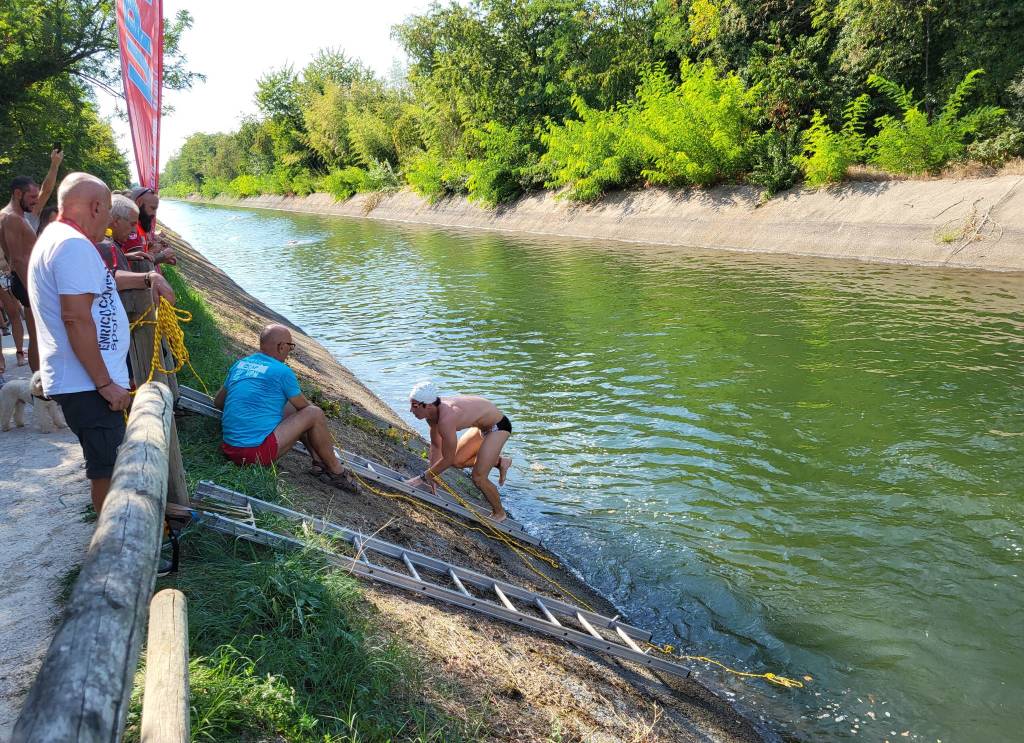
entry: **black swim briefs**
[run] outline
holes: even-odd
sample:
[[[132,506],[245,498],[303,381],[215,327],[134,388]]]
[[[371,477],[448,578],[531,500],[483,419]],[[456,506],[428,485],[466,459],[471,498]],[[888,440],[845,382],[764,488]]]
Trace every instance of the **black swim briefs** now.
[[[486,431],[482,431],[483,435],[486,435],[495,431],[505,431],[511,434],[512,430],[511,424],[507,416],[503,416],[496,424]]]
[[[30,309],[30,302],[26,286],[23,283],[17,273],[12,271],[10,275],[11,277],[11,293],[25,309]]]

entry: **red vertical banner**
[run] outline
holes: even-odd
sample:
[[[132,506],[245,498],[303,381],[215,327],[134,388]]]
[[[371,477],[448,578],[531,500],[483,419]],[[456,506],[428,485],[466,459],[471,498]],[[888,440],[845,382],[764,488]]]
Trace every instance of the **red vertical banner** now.
[[[123,83],[140,185],[157,190],[159,183],[159,146],[162,92],[163,30],[162,0],[116,0],[116,13]]]

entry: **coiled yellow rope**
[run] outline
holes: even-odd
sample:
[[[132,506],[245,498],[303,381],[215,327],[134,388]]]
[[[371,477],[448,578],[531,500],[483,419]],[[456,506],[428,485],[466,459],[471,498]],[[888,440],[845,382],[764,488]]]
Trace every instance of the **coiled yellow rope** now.
[[[132,331],[143,325],[156,325],[149,375],[143,384],[150,382],[158,371],[166,375],[175,374],[186,366],[192,374],[199,382],[206,394],[211,395],[204,381],[192,366],[181,323],[189,323],[192,319],[192,314],[185,310],[175,307],[164,297],[160,297],[158,302],[151,305],[149,310],[130,325]],[[162,341],[166,341],[175,364],[172,369],[163,368],[163,352]],[[147,319],[153,313],[154,319]]]

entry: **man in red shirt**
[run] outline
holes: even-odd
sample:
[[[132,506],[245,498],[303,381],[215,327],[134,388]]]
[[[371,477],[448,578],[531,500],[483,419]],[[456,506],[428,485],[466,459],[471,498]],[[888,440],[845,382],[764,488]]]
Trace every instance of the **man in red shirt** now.
[[[135,229],[121,245],[123,251],[127,254],[140,251],[145,253],[155,264],[166,263],[172,265],[176,264],[176,255],[174,249],[165,243],[161,234],[155,231],[157,210],[159,205],[159,195],[151,188],[139,187],[129,191],[129,196],[139,208],[139,219]]]

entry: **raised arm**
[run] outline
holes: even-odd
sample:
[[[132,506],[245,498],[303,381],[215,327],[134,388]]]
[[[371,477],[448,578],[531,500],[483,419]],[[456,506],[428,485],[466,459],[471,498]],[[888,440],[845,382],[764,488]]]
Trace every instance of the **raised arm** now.
[[[53,150],[50,154],[50,166],[46,175],[40,187],[39,197],[36,205],[32,213],[38,217],[49,200],[55,185],[59,166],[63,159],[63,152],[60,150]]]

